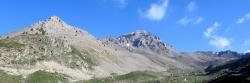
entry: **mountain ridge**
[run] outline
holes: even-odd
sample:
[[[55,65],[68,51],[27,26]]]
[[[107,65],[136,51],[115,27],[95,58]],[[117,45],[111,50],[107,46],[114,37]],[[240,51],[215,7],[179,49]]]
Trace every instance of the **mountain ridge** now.
[[[102,40],[98,40],[93,36],[86,31],[76,27],[67,24],[58,17],[57,16],[53,16],[48,19],[41,21],[23,29],[3,36],[0,40],[0,69],[15,75],[21,75],[25,77],[37,71],[43,70],[52,73],[56,72],[68,75],[72,82],[82,80],[86,80],[94,78],[99,78],[106,77],[110,76],[114,74],[121,75],[136,71],[143,71],[164,72],[170,75],[178,70],[185,72],[197,71],[201,71],[213,63],[221,63],[225,60],[233,60],[239,58],[237,53],[231,52],[230,51],[222,52],[221,53],[222,56],[217,56],[217,54],[201,53],[193,53],[180,52],[176,50],[169,44],[162,42],[160,38],[152,33],[142,30],[140,30],[122,35],[116,38],[110,37]],[[230,57],[226,56],[230,53]],[[225,53],[227,55],[222,55]]]

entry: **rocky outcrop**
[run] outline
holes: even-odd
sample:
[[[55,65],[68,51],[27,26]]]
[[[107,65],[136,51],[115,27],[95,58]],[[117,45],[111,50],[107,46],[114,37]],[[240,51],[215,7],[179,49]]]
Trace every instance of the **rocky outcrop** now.
[[[110,36],[105,39],[104,42],[109,43],[111,43],[119,45],[123,47],[135,49],[145,49],[143,50],[147,49],[150,50],[159,54],[167,54],[171,51],[174,51],[174,48],[170,45],[165,43],[157,36],[150,32],[148,32],[144,30],[137,30],[137,31],[125,34],[116,38],[114,38]]]

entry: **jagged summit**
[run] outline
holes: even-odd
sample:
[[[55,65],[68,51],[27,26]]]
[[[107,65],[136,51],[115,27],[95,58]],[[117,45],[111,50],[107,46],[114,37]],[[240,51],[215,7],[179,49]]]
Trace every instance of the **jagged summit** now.
[[[164,54],[168,52],[168,51],[173,49],[172,46],[163,42],[162,41],[160,38],[152,33],[145,30],[136,30],[136,31],[129,33],[123,35],[116,38],[108,37],[106,42],[112,42],[112,43],[120,45],[124,47],[139,48],[145,48],[153,51],[159,53],[164,53]]]
[[[141,39],[142,40],[147,39],[156,40],[160,42],[161,42],[161,39],[159,37],[152,33],[145,30],[136,30],[136,31],[129,33],[123,35],[118,38],[124,38],[137,39]]]

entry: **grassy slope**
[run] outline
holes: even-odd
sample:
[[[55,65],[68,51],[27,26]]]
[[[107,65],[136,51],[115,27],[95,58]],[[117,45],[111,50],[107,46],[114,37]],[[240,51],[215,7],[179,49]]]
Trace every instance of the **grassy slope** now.
[[[0,83],[69,83],[69,80],[66,78],[67,76],[61,74],[55,73],[50,73],[43,71],[38,71],[28,76],[29,77],[25,79],[20,76],[10,75],[6,73],[5,72],[0,70]]]
[[[20,44],[14,41],[8,40],[0,40],[0,47],[13,48],[18,48],[24,46],[23,44]]]
[[[137,72],[133,72],[123,75],[115,76],[115,75],[111,77],[105,78],[99,78],[88,80],[76,82],[79,83],[117,83],[121,82],[128,83],[195,83],[208,82],[206,81],[210,79],[209,78],[208,76],[200,75],[194,75],[189,73],[189,74],[174,74],[170,76],[163,75],[160,73],[150,72],[144,71],[146,72],[138,71]]]
[[[201,75],[182,74],[167,76],[165,76],[160,73],[151,72],[147,71],[135,71],[137,72],[133,72],[123,75],[115,75],[114,73],[112,77],[102,78],[97,78],[89,80],[79,81],[75,83],[116,83],[120,82],[125,83],[165,83],[197,83],[206,82],[205,80],[209,77]],[[57,73],[50,73],[43,71],[38,71],[30,75],[25,79],[24,80],[21,76],[17,76],[9,75],[2,71],[0,71],[0,78],[1,82],[6,83],[69,83],[68,77],[65,75]]]
[[[129,83],[133,82],[131,83],[138,82],[144,82],[150,80],[156,79],[158,78],[157,73],[151,72],[142,72],[136,71],[138,72],[133,72],[123,75],[118,75],[120,76],[114,75],[112,77],[104,78],[99,78],[83,81],[76,82],[79,83],[109,83],[124,82],[131,82]]]
[[[28,80],[27,78],[26,83],[69,83],[68,79],[67,78],[66,79],[64,75],[56,73],[50,73],[42,71],[38,71],[28,76]]]

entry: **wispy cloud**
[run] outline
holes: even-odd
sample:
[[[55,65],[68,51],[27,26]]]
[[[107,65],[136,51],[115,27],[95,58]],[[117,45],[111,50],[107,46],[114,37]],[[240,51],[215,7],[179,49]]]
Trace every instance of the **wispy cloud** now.
[[[178,24],[185,25],[189,24],[191,20],[186,16],[177,21]]]
[[[248,20],[250,20],[250,13],[247,13],[246,15],[240,18],[238,18],[238,21],[237,19],[236,24],[241,24]]]
[[[231,45],[231,43],[232,39],[227,39],[229,38],[219,36],[215,34],[216,29],[221,25],[217,22],[215,22],[211,27],[207,28],[208,29],[204,32],[203,33],[204,36],[209,39],[209,44],[210,44],[217,48],[218,49],[226,49],[230,47]]]
[[[196,5],[197,4],[193,1],[191,2],[186,6],[186,10],[191,13],[192,12],[196,11],[198,8]]]
[[[195,24],[199,24],[203,21],[203,17],[200,16],[200,17],[195,16],[197,17],[192,16],[194,17],[186,16],[181,18],[177,21],[177,24],[184,25]],[[191,1],[191,3],[190,1],[186,7],[186,11],[189,13],[194,13],[192,12],[197,11],[198,7],[194,1]]]
[[[212,34],[215,32],[216,28],[217,28],[221,25],[217,22],[215,22],[211,27],[207,28],[208,29],[204,32],[202,33],[208,38],[212,37]]]
[[[195,24],[199,24],[203,21],[203,17],[190,18],[186,16],[177,21],[177,23],[182,25]]]
[[[168,0],[161,0],[160,2],[156,3],[152,3],[150,7],[150,8],[143,12],[139,11],[141,12],[139,12],[141,16],[146,18],[150,20],[157,21],[159,21],[163,19],[165,15],[169,2]]]
[[[195,24],[199,24],[203,21],[203,17],[199,17],[192,23]]]

